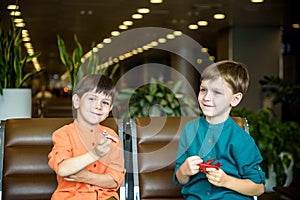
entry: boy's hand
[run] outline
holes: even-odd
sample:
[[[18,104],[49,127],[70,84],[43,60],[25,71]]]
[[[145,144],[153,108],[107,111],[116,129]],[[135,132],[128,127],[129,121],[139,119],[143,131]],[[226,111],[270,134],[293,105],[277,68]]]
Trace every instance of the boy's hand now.
[[[209,182],[214,185],[220,187],[224,187],[228,176],[221,168],[217,169],[213,168],[206,168],[206,177],[207,177]]]
[[[65,178],[65,180],[73,182],[88,182],[90,180],[91,176],[91,172],[86,169],[84,169],[80,171],[75,174]]]
[[[110,150],[110,145],[112,141],[104,137],[101,137],[94,148],[94,149],[91,150],[92,153],[97,156],[100,157],[100,158],[105,156]]]
[[[199,163],[203,162],[203,160],[198,156],[191,156],[190,158],[189,156],[181,166],[181,170],[183,175],[187,176],[191,176],[199,172],[200,168],[199,167]]]

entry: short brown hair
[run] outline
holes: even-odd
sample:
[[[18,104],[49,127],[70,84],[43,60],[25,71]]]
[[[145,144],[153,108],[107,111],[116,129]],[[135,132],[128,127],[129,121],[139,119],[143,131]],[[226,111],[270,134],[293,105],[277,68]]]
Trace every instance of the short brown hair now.
[[[92,91],[96,89],[95,93],[102,93],[113,98],[114,98],[115,91],[114,84],[112,79],[106,76],[98,74],[89,74],[84,77],[78,82],[74,91],[73,94],[77,94],[80,98],[81,97],[87,92],[88,92]]]
[[[249,75],[247,67],[245,64],[239,62],[227,60],[223,60],[225,61],[220,61],[210,65],[202,72],[201,76],[200,83],[204,80],[214,80],[221,76],[231,87],[233,94],[240,92],[243,94],[245,94],[248,88],[249,82]]]

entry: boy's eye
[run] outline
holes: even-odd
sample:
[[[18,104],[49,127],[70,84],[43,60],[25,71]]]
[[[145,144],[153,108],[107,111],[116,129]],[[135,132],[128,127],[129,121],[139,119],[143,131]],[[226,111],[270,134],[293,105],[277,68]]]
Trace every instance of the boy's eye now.
[[[95,101],[97,99],[94,97],[89,97],[90,102],[91,101]]]
[[[108,101],[103,101],[102,103],[105,105],[110,106],[110,102]]]
[[[220,91],[214,91],[214,93],[218,95],[222,94],[222,92]]]
[[[200,92],[206,92],[206,89],[204,88],[200,88]]]

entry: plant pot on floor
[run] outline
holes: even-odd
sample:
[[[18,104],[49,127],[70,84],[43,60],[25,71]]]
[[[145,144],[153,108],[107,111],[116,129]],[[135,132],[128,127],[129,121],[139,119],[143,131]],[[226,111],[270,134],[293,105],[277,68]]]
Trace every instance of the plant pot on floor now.
[[[5,88],[7,89],[3,89],[3,95],[0,95],[0,120],[5,120],[11,118],[31,118],[31,111],[32,113],[31,107],[32,109],[31,89],[23,88]]]

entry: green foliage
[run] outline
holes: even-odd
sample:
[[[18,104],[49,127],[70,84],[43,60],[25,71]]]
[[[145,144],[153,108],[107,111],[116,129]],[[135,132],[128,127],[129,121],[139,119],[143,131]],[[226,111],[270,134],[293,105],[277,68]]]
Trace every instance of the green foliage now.
[[[119,64],[117,64],[111,68],[107,67],[107,68],[98,69],[98,58],[95,52],[91,51],[91,53],[87,61],[87,65],[83,68],[82,67],[83,62],[82,64],[83,51],[82,46],[78,39],[76,34],[74,34],[74,40],[76,44],[76,47],[70,55],[68,52],[64,41],[58,34],[57,39],[58,47],[61,61],[65,66],[68,72],[71,86],[74,88],[76,83],[76,79],[78,78],[80,79],[87,74],[100,74],[105,75],[111,78],[113,78],[114,75],[119,67]],[[92,49],[96,45],[93,43],[91,47]]]
[[[27,63],[32,61],[32,60],[41,54],[38,52],[30,56],[28,55],[22,56],[22,29],[15,26],[12,18],[10,24],[10,28],[7,32],[4,28],[1,20],[0,31],[0,89],[0,93],[2,96],[4,88],[19,88],[23,86],[24,82],[31,78],[35,75],[43,71],[43,69],[36,71],[32,71],[24,74],[25,68]]]
[[[236,116],[246,117],[248,121],[249,125],[249,130],[251,135],[256,142],[259,148],[264,159],[262,165],[263,170],[267,173],[269,165],[273,164],[277,175],[277,182],[279,185],[283,185],[285,178],[284,172],[283,171],[282,162],[278,155],[282,152],[288,152],[292,154],[295,160],[294,171],[296,172],[300,170],[300,125],[296,122],[291,121],[283,122],[278,119],[272,118],[272,110],[268,109],[263,109],[256,112],[251,111],[244,108],[236,108],[232,110],[231,115]]]
[[[73,89],[74,85],[75,87],[76,79],[78,71],[82,64],[81,59],[83,55],[82,47],[75,33],[74,38],[74,40],[76,44],[76,47],[71,55],[68,54],[65,44],[62,38],[58,35],[57,36],[57,40],[60,56],[60,58],[62,62],[66,67],[67,70],[69,74],[70,83]]]
[[[278,77],[274,76],[264,76],[264,79],[260,80],[261,81],[259,83],[263,86],[267,86],[272,88],[272,95],[274,96],[273,103],[276,104],[280,103],[295,104],[300,104],[300,85],[298,84],[290,83]]]
[[[183,85],[182,81],[172,82],[174,81],[169,81],[165,83],[151,78],[151,82],[136,89],[128,88],[120,90],[114,102],[114,107],[120,115],[119,118],[125,119],[134,118],[144,116],[200,116],[200,110],[198,105],[192,98],[185,94],[180,93]]]

